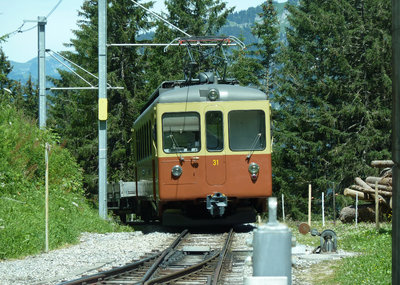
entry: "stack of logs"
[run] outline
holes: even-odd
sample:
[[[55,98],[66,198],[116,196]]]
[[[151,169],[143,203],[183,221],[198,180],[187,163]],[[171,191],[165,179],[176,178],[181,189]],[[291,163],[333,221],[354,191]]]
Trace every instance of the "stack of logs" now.
[[[371,162],[371,166],[383,169],[381,173],[380,177],[372,177],[374,176],[367,177],[365,181],[360,178],[359,177],[355,178],[355,185],[351,185],[349,188],[345,188],[344,193],[345,196],[349,196],[355,198],[358,193],[358,199],[362,200],[371,201],[375,201],[376,186],[378,189],[378,196],[380,204],[388,208],[392,208],[392,166],[394,165],[393,161],[389,160],[376,160]]]

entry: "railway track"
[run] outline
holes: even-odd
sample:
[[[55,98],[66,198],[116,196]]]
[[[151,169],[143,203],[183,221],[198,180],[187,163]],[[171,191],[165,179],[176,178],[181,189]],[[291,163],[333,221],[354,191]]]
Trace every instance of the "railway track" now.
[[[164,251],[151,254],[140,260],[123,266],[71,281],[61,283],[62,285],[93,284],[184,284],[207,284],[211,285],[220,284],[243,284],[243,264],[248,254],[247,250],[231,248],[235,237],[232,228],[229,232],[221,235],[205,234],[191,234],[186,230],[181,233]]]

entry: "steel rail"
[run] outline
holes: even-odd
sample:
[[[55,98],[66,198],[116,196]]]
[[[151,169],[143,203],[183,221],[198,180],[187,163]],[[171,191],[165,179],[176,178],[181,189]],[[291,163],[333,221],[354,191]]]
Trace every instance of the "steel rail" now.
[[[225,259],[227,251],[230,247],[233,240],[233,229],[231,229],[225,242],[222,250],[215,252],[212,256],[205,260],[199,263],[179,271],[163,276],[153,279],[147,281],[143,285],[148,285],[159,284],[174,281],[172,280],[180,279],[193,273],[201,270],[209,266],[209,263],[217,258],[218,258],[218,262],[216,266],[213,274],[207,278],[207,284],[217,284],[219,279],[223,263]]]
[[[133,263],[128,264],[124,266],[115,268],[107,271],[73,280],[61,283],[58,285],[78,285],[91,284],[103,281],[104,282],[108,282],[104,279],[116,276],[122,273],[133,270],[138,268],[150,260],[157,259],[153,264],[139,283],[142,284],[154,273],[158,266],[163,260],[166,255],[177,246],[182,239],[188,232],[188,230],[184,230],[172,244],[168,248],[161,252],[148,257]]]
[[[209,258],[197,264],[191,266],[182,270],[163,276],[149,280],[143,284],[146,285],[159,284],[172,281],[183,277],[189,275],[194,272],[199,271],[206,267],[209,263],[220,256],[221,252],[222,251],[218,251]]]
[[[174,250],[183,238],[188,234],[188,230],[186,228],[179,236],[167,249],[163,251],[161,255],[157,260],[158,261],[154,262],[150,269],[148,270],[139,283],[140,284],[146,283],[146,281],[148,281],[155,272],[161,263],[170,252]]]
[[[218,263],[211,278],[208,278],[208,280],[207,284],[216,285],[217,285],[218,282],[221,275],[222,266],[225,259],[227,253],[231,246],[233,239],[233,229],[231,229],[228,235],[228,237],[222,250],[219,258]]]
[[[135,269],[136,269],[141,266],[145,263],[153,259],[155,259],[159,257],[162,253],[162,252],[155,254],[148,257],[140,260],[136,262],[128,264],[124,266],[116,268],[96,274],[95,274],[70,281],[68,281],[58,284],[61,285],[79,285],[90,284],[98,282],[103,280],[106,278],[117,275],[121,273]]]

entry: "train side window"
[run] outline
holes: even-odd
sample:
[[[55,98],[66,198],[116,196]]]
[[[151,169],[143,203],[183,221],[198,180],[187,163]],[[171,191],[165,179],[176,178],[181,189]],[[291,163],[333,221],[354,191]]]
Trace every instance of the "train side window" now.
[[[137,157],[138,162],[141,158],[140,154],[141,146],[142,143],[141,142],[140,129],[138,129],[136,135],[136,145],[137,147],[136,149]]]
[[[139,139],[140,137],[139,142],[139,160],[142,160],[143,156],[143,148],[144,144],[143,135],[143,129],[144,128],[140,127],[139,132]]]
[[[137,129],[134,133],[136,145],[135,152],[136,157],[136,161],[140,160],[139,159],[139,146],[140,144],[139,139],[139,135]]]
[[[265,138],[266,134],[265,125],[265,115],[264,111],[260,110],[235,110],[228,113],[229,129],[229,145],[231,150],[236,151],[260,150],[264,150],[266,146],[266,142]]]
[[[145,145],[144,130],[142,125],[140,128],[140,159],[141,161],[144,157],[144,149]]]
[[[157,126],[156,122],[155,122],[152,128],[152,134],[153,140],[157,145]]]
[[[222,112],[220,111],[210,111],[206,113],[205,121],[206,119],[206,146],[208,151],[222,151],[223,149],[224,144],[223,131],[223,119]]]
[[[145,137],[145,153],[144,157],[148,157],[149,155],[150,146],[149,133],[149,124],[148,122],[144,125]]]
[[[164,114],[162,119],[163,141],[163,148],[165,153],[174,153],[195,152],[199,152],[201,147],[200,142],[200,117],[198,113],[192,112],[186,112],[184,113],[168,113]]]
[[[147,125],[148,139],[148,156],[151,156],[152,146],[151,130],[151,122],[149,121]]]

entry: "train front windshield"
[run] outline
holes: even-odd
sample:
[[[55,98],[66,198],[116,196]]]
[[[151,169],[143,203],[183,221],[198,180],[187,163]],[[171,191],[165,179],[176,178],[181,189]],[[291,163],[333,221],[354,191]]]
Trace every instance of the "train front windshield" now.
[[[162,118],[163,142],[163,149],[165,153],[176,153],[199,152],[201,148],[200,115],[195,112],[183,112],[181,113],[165,113]],[[233,110],[228,113],[229,147],[231,151],[257,151],[264,150],[266,146],[265,112],[261,110]],[[208,151],[215,152],[224,150],[223,125],[223,113],[220,111],[210,111],[205,114],[206,140],[206,147]]]
[[[232,151],[239,151],[264,150],[266,146],[265,123],[265,113],[261,110],[237,110],[233,111],[230,111],[228,115],[229,127],[229,146]]]
[[[163,148],[165,153],[173,153],[196,152],[200,151],[200,121],[199,114],[194,112],[188,112],[186,113],[167,113],[163,115],[162,123],[163,131]]]

